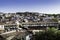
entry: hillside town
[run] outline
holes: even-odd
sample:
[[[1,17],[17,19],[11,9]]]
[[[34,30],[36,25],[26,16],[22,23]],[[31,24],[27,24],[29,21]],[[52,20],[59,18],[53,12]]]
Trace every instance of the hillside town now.
[[[46,14],[42,13],[30,12],[19,12],[15,13],[0,13],[0,22],[1,24],[6,23],[4,24],[9,23],[16,23],[14,22],[19,21],[19,23],[26,22],[55,22],[60,21],[60,14]]]
[[[31,23],[30,25],[34,24],[34,23],[36,23],[42,26],[41,24],[44,24],[45,23],[46,25],[43,26],[47,26],[51,24],[54,24],[52,25],[53,28],[55,25],[56,27],[59,26],[59,21],[60,21],[60,14],[44,14],[44,13],[37,13],[37,12],[17,12],[17,13],[0,13],[0,25],[3,25],[3,26],[6,24],[6,26],[7,26],[8,24],[17,24],[18,22],[21,25],[21,23],[26,23],[27,24],[27,23],[29,24],[29,23]],[[3,30],[3,29],[5,30],[5,29],[7,30],[10,29],[9,27],[4,27],[0,29],[0,30]],[[14,27],[11,27],[11,29],[13,28],[13,29],[15,28],[16,29],[15,25]],[[48,24],[49,22],[50,24]],[[38,26],[37,28],[39,28]],[[41,23],[41,24],[38,23]],[[47,24],[46,23],[47,23]],[[47,24],[48,24],[48,25]],[[28,26],[28,25],[27,26]],[[33,27],[32,27],[33,28]]]
[[[1,35],[6,35],[9,34],[11,31],[14,33],[16,31],[16,32],[20,33],[20,31],[23,31],[26,32],[27,34],[26,35],[22,32],[22,34],[26,36],[28,34],[31,33],[32,30],[34,34],[34,31],[33,30],[46,30],[48,27],[54,27],[57,28],[58,30],[60,30],[60,14],[45,14],[45,13],[38,13],[38,12],[16,12],[16,13],[2,13],[2,12],[0,13],[0,33]],[[11,35],[8,35],[8,36],[11,36]],[[17,34],[15,33],[14,35]],[[27,33],[28,31],[29,33]],[[5,33],[7,33],[5,34]],[[8,33],[7,32],[8,32]],[[13,34],[12,35],[13,35]],[[21,36],[21,35],[20,36]],[[5,37],[6,37],[6,36]]]

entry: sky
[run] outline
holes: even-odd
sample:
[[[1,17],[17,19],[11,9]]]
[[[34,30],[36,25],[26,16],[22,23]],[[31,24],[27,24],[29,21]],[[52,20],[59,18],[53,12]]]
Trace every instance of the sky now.
[[[9,13],[20,12],[28,12],[26,11],[31,12],[37,12],[41,13],[54,14],[58,14],[56,13],[60,14],[60,0],[0,0],[0,12],[8,13],[11,12]]]

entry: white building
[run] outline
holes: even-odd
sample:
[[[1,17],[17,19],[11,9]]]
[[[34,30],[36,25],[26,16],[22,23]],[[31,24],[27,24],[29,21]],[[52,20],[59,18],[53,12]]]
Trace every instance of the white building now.
[[[0,25],[0,33],[3,33],[4,31],[4,25]]]

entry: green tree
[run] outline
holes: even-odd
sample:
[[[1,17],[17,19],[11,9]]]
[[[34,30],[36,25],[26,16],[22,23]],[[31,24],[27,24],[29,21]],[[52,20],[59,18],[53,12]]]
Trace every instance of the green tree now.
[[[60,40],[60,31],[55,28],[51,28],[47,29],[44,33],[44,31],[40,32],[38,32],[33,36],[33,40]]]

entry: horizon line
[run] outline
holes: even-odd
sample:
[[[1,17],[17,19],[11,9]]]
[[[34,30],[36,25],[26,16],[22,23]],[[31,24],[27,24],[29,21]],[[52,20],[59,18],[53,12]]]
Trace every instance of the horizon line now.
[[[41,12],[37,12],[33,11],[30,13],[37,13],[48,14],[60,14],[60,13],[51,13]],[[16,12],[0,12],[1,13],[18,13]],[[17,11],[21,13],[27,12],[31,12],[29,11]]]

